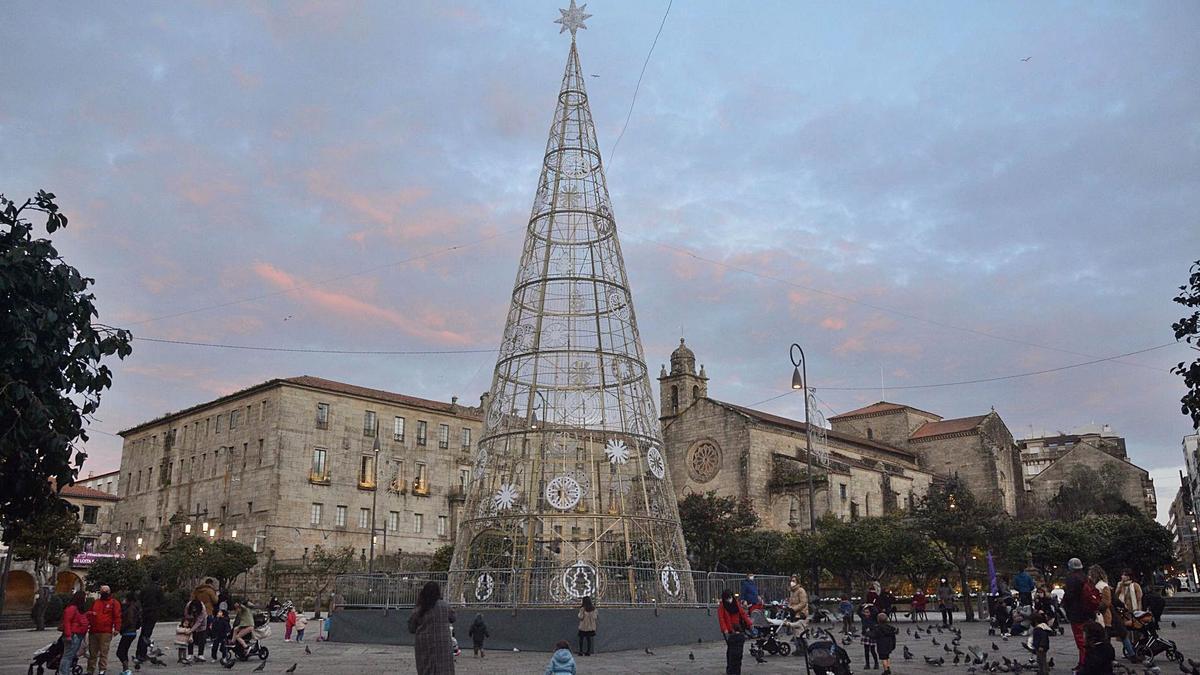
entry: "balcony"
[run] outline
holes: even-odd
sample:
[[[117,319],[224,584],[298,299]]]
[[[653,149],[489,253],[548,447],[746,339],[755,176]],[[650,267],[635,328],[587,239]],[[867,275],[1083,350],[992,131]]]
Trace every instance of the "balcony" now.
[[[328,471],[320,472],[314,470],[310,470],[309,481],[314,484],[326,485],[330,485],[330,476]]]
[[[447,496],[448,500],[453,501],[465,501],[466,495],[466,488],[462,485],[456,486],[449,489]]]
[[[417,479],[413,481],[413,488],[412,493],[416,496],[428,496],[430,493],[430,488],[427,481]]]
[[[363,490],[376,490],[376,483],[374,478],[368,477],[364,479],[361,477],[357,484],[358,489]]]

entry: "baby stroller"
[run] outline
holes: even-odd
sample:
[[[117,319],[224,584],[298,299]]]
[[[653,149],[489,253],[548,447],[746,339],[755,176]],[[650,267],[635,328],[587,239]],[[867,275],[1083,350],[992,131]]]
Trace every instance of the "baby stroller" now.
[[[1154,660],[1157,655],[1165,653],[1167,658],[1178,663],[1184,662],[1184,656],[1178,649],[1175,642],[1159,636],[1156,622],[1152,613],[1147,611],[1136,611],[1125,622],[1126,626],[1131,632],[1130,638],[1136,655],[1147,666],[1153,665]]]
[[[763,625],[755,624],[755,642],[749,647],[750,655],[760,659],[764,654],[786,656],[791,653],[791,645],[782,635],[782,630],[785,623],[785,619],[774,619],[763,617]]]
[[[28,675],[43,675],[47,670],[51,673],[56,672],[60,665],[60,661],[64,650],[64,641],[61,637],[50,644],[34,652],[32,661],[28,668]],[[73,675],[83,675],[83,666],[78,658],[72,669]],[[80,652],[85,651],[81,646]]]
[[[809,634],[811,630],[801,636],[801,645],[805,647],[806,661],[806,669],[818,675],[853,675],[850,666],[851,661],[849,655],[839,644],[830,632],[817,629],[813,640],[809,642]]]

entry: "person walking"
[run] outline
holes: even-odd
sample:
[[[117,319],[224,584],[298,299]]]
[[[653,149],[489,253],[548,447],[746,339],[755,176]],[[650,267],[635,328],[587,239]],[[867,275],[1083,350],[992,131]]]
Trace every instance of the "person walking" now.
[[[953,625],[953,613],[955,609],[955,594],[954,590],[949,583],[947,578],[942,578],[937,589],[937,595],[942,621],[943,628]]]
[[[839,612],[842,618],[843,627],[842,634],[848,634],[852,633],[854,620],[853,618],[854,612],[853,606],[848,595],[843,595],[841,600],[838,605]]]
[[[1099,564],[1093,564],[1088,569],[1087,576],[1100,596],[1100,600],[1095,620],[1109,630],[1113,625],[1113,588],[1109,585],[1107,574]]]
[[[99,590],[99,597],[92,603],[90,613],[90,625],[88,637],[87,675],[92,675],[96,672],[97,660],[99,663],[99,673],[105,675],[107,670],[109,649],[113,635],[118,632],[121,626],[121,607],[119,602],[111,596],[111,588],[107,585],[102,585]]]
[[[1100,595],[1091,580],[1084,574],[1082,561],[1078,558],[1071,558],[1068,562],[1068,574],[1065,580],[1062,604],[1067,619],[1070,623],[1079,656],[1078,663],[1082,668],[1088,647],[1088,642],[1083,630],[1086,623],[1095,623],[1095,616],[1100,604]]]
[[[810,612],[808,593],[801,583],[797,575],[791,575],[789,582],[789,594],[788,603],[789,607],[795,614],[795,619],[807,620]]]
[[[64,610],[62,621],[62,630],[63,650],[58,671],[59,675],[71,675],[79,654],[80,649],[89,632],[90,622],[86,606],[86,598],[83,590],[77,590]]]
[[[1031,606],[1033,603],[1033,592],[1036,588],[1036,584],[1032,576],[1024,568],[1014,576],[1012,584],[1013,588],[1018,592],[1019,601],[1022,606]]]
[[[740,675],[743,656],[746,631],[750,629],[751,623],[750,618],[731,590],[724,588],[717,611],[720,630],[727,645],[726,656],[726,675]]]
[[[579,653],[584,656],[590,656],[593,652],[593,640],[597,631],[597,610],[590,596],[585,596],[578,612],[578,629]]]
[[[155,625],[165,604],[165,597],[161,588],[159,575],[157,571],[151,573],[150,578],[140,592],[140,599],[142,611],[142,618],[138,643],[136,649],[136,663],[147,661],[147,651],[152,638]]]
[[[569,643],[565,640],[561,640],[555,644],[555,650],[543,675],[576,675],[576,664],[569,648]]]
[[[208,613],[205,603],[193,595],[193,599],[189,601],[184,610],[184,618],[189,624],[191,628],[190,636],[191,640],[187,651],[189,659],[198,662],[205,662],[204,651],[206,642],[208,626]]]
[[[741,592],[741,600],[745,605],[747,612],[752,612],[758,609],[762,609],[763,605],[755,578],[755,574],[751,573],[741,582],[740,588]]]
[[[469,629],[468,633],[472,640],[473,646],[474,656],[478,658],[485,658],[484,643],[486,638],[490,636],[488,630],[487,626],[481,613],[477,613],[474,620]]]
[[[132,671],[132,664],[129,657],[129,648],[136,639],[141,620],[141,608],[135,591],[129,591],[126,595],[125,602],[122,606],[121,611],[120,640],[117,648],[116,655],[122,666],[122,675],[130,675]]]
[[[877,656],[882,663],[883,669],[882,675],[891,675],[890,662],[890,655],[896,646],[898,628],[890,620],[890,615],[886,613],[880,613],[877,619],[878,623],[875,628],[875,636]]]
[[[865,602],[860,606],[859,615],[862,621],[862,630],[861,643],[863,647],[865,660],[864,671],[872,668],[872,659],[874,659],[874,668],[879,669],[880,665],[876,642],[878,621],[878,608],[870,602]]]
[[[453,675],[455,671],[453,650],[451,641],[450,624],[454,622],[455,617],[454,612],[442,598],[440,585],[434,581],[428,581],[419,593],[415,607],[408,621],[408,629],[415,637],[414,647],[417,675]]]

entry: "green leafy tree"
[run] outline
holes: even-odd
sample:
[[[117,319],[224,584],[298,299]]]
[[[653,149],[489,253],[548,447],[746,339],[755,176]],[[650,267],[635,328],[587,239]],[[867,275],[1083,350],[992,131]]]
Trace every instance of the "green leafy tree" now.
[[[434,572],[448,572],[453,558],[454,548],[454,544],[446,544],[435,550],[430,564],[429,571]]]
[[[990,544],[1004,542],[1007,526],[1003,513],[997,505],[978,500],[956,475],[944,485],[933,487],[915,506],[912,513],[915,525],[945,562],[957,570],[959,578],[968,621],[974,621],[974,610],[971,602],[968,572],[978,550]]]
[[[318,544],[314,549],[312,555],[304,560],[304,571],[309,579],[308,588],[315,601],[315,615],[318,619],[321,615],[322,598],[335,579],[337,575],[345,573],[353,562],[354,552],[353,548],[348,546],[343,548],[326,550]]]
[[[38,514],[53,511],[58,500],[54,487],[71,485],[86,456],[76,444],[89,439],[84,428],[98,408],[101,392],[112,384],[112,372],[102,361],[113,354],[122,359],[131,352],[129,332],[94,323],[98,313],[89,286],[95,283],[64,261],[48,238],[34,236],[34,224],[25,218],[34,212],[45,216],[45,233],[51,234],[68,224],[51,194],[40,190],[35,197],[19,204],[0,195],[0,308],[0,391],[0,486],[0,524],[9,543],[19,536],[22,524],[36,521]]]
[[[824,538],[825,550],[821,560],[833,574],[842,578],[845,592],[851,592],[857,578],[871,581],[880,581],[900,571],[899,566],[905,555],[927,545],[918,533],[914,532],[907,522],[896,516],[884,516],[845,521],[830,517],[821,520],[818,526]]]
[[[1000,548],[1001,556],[1009,568],[1018,569],[1032,565],[1047,580],[1057,578],[1059,569],[1064,569],[1066,561],[1073,557],[1078,557],[1082,560],[1095,560],[1100,542],[1096,537],[1080,526],[1078,520],[1045,519],[1024,521],[1013,535],[1003,542]]]
[[[9,542],[15,559],[31,562],[38,587],[38,596],[34,610],[34,619],[37,630],[44,630],[50,574],[53,569],[67,560],[78,551],[77,541],[81,526],[79,519],[71,506],[60,498],[48,511],[38,516],[22,520],[19,524],[19,534]]]
[[[186,535],[171,541],[164,541],[159,547],[156,556],[151,556],[144,559],[148,570],[157,572],[165,590],[194,586],[193,582],[204,575],[205,567],[205,548],[209,543],[207,539],[193,535]]]
[[[103,585],[108,585],[114,594],[139,590],[145,582],[148,575],[148,571],[142,561],[128,558],[108,558],[95,561],[88,570],[87,583],[89,590],[96,591]]]
[[[947,573],[951,569],[945,560],[935,549],[932,544],[924,534],[917,531],[911,524],[907,529],[910,539],[895,564],[895,573],[909,581],[914,590],[918,588],[926,589],[931,581]]]
[[[1146,578],[1155,570],[1170,564],[1174,557],[1173,537],[1168,529],[1141,514],[1134,516],[1113,515],[1093,516],[1081,519],[1074,524],[1082,530],[1083,535],[1098,543],[1091,561],[1101,564],[1111,575],[1118,574],[1121,569],[1129,568]]]
[[[689,553],[695,560],[695,568],[704,570],[733,569],[727,562],[735,556],[739,537],[756,529],[759,522],[750,500],[731,497],[718,497],[713,491],[703,494],[690,494],[679,502],[680,521]]]
[[[257,562],[257,556],[251,547],[235,541],[222,539],[211,542],[203,549],[203,575],[217,578],[220,587],[225,587],[231,584],[242,574],[249,571]]]
[[[785,556],[787,535],[779,532],[766,530],[756,530],[737,535],[737,544],[726,551],[722,562],[730,569],[742,572],[764,574],[790,574],[791,570]]]
[[[1182,377],[1187,390],[1181,399],[1181,412],[1190,417],[1195,429],[1200,429],[1200,356],[1189,363],[1181,361],[1171,371]],[[1182,317],[1172,325],[1176,340],[1182,339],[1195,349],[1200,350],[1200,309],[1196,309],[1190,315]],[[1173,298],[1175,302],[1190,308],[1200,308],[1200,264],[1199,259],[1190,267],[1190,275],[1188,284],[1179,287],[1180,294]]]

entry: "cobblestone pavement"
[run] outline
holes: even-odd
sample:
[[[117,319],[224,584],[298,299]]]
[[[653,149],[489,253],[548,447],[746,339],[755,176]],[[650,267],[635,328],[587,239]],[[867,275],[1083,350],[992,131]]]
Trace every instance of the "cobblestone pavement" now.
[[[290,643],[274,638],[267,640],[272,653],[262,673],[282,673],[296,663],[296,675],[319,673],[369,675],[385,673],[414,673],[412,647],[314,642]],[[636,650],[577,658],[579,674],[657,673],[724,674],[724,643],[708,642],[696,645],[653,648],[653,655]],[[965,665],[953,666],[953,654],[943,650],[953,635],[936,633],[916,639],[904,630],[912,625],[902,624],[892,669],[896,675],[969,675]],[[456,673],[469,675],[538,674],[543,673],[550,654],[538,652],[489,652],[485,659],[472,658],[469,651],[458,659]],[[37,633],[25,630],[0,631],[0,675],[26,674],[31,652],[49,643],[55,635],[50,632]],[[994,661],[1004,657],[1025,661],[1029,656],[1017,637],[1006,641],[987,635],[986,623],[955,623],[964,630],[960,648],[981,647]],[[1165,617],[1163,636],[1175,641],[1192,658],[1200,657],[1200,615]],[[758,664],[747,653],[742,671],[747,675],[805,672],[804,659],[797,657],[767,657],[766,664]],[[174,652],[170,651],[166,667],[145,666],[146,675],[201,675],[227,672],[213,662],[184,666],[173,664]],[[1068,629],[1067,635],[1052,638],[1052,654],[1056,663],[1055,674],[1069,675],[1076,658],[1075,648]],[[879,675],[880,671],[862,669],[862,650],[857,641],[845,647],[853,659],[852,667],[857,675]],[[161,624],[155,632],[156,642],[170,647],[175,627]],[[250,673],[260,662],[237,663],[232,672]],[[944,666],[926,665],[924,657],[948,657]],[[114,646],[110,655],[110,673],[119,673]],[[915,655],[912,661],[902,659],[902,645],[907,645]],[[1164,675],[1178,672],[1174,667],[1164,668]],[[305,643],[313,654],[304,654]]]

